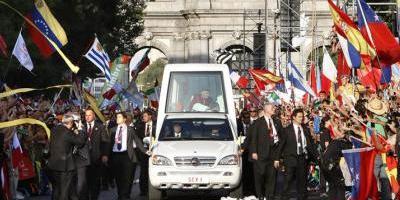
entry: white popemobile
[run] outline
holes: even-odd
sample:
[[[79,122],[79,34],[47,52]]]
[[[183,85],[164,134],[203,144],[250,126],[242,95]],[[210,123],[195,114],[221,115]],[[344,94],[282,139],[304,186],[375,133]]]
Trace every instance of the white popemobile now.
[[[152,156],[149,160],[149,200],[162,199],[168,190],[228,190],[231,197],[238,198],[242,195],[242,187],[240,183],[242,166],[239,145],[232,89],[228,66],[217,64],[170,64],[165,67],[161,89],[156,132],[156,136],[151,143]],[[149,137],[143,140],[149,141]]]

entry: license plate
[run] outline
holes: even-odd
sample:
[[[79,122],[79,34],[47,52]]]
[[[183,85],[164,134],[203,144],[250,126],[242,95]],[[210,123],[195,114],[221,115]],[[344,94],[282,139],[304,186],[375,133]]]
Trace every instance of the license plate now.
[[[188,177],[188,183],[201,183],[205,182],[205,179],[202,177]]]

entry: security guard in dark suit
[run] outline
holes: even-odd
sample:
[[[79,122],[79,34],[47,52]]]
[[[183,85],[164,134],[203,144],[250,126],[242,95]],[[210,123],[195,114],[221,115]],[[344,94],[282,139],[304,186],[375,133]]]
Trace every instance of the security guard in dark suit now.
[[[302,200],[306,199],[307,171],[307,161],[309,157],[315,157],[316,153],[315,147],[312,143],[310,132],[307,127],[302,125],[304,114],[303,109],[295,109],[292,114],[292,122],[289,126],[285,128],[281,143],[283,163],[284,164],[285,174],[283,193],[282,195],[283,199],[289,199],[290,189],[290,184],[296,179],[297,199]]]
[[[268,199],[274,199],[276,176],[277,170],[279,166],[280,150],[280,136],[282,129],[282,125],[279,119],[274,118],[275,112],[275,106],[269,102],[264,105],[264,116],[256,120],[254,126],[251,130],[252,140],[250,147],[250,151],[252,159],[254,160],[253,165],[255,183],[256,195],[259,199],[265,198]]]
[[[139,161],[137,153],[137,150],[147,155],[147,151],[144,147],[142,142],[136,134],[133,128],[126,125],[126,120],[127,116],[125,112],[117,112],[117,127],[110,129],[110,146],[109,150],[110,154],[111,168],[115,176],[118,194],[118,199],[121,200],[130,199],[130,194],[134,176],[136,165]]]
[[[78,154],[76,157],[76,164],[78,168],[78,181],[77,188],[79,199],[84,200],[97,200],[99,195],[100,189],[100,179],[101,175],[102,163],[107,163],[108,159],[107,155],[109,138],[105,128],[101,122],[96,121],[95,113],[91,108],[85,109],[85,121],[83,130],[87,137],[86,143],[83,147],[79,149]]]

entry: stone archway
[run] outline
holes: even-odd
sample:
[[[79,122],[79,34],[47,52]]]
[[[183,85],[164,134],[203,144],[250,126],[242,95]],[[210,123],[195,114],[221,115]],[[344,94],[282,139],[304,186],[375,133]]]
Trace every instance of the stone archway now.
[[[154,48],[158,50],[164,54],[168,60],[171,58],[170,51],[167,45],[163,42],[159,40],[155,39],[153,39],[152,35],[150,36],[143,35],[145,36],[141,36],[136,39],[136,44],[138,45],[138,49],[143,49],[141,48],[149,47]]]

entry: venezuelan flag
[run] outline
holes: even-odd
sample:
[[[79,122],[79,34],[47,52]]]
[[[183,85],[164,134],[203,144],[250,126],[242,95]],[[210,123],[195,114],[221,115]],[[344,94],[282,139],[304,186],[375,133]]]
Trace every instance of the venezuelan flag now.
[[[33,11],[27,16],[35,25],[42,33],[41,33],[36,29],[32,25],[28,24],[28,31],[33,41],[39,49],[43,57],[47,58],[56,50],[53,46],[44,36],[44,35],[56,45],[60,48],[65,45],[68,41],[66,34],[64,30],[57,20],[53,15],[44,0],[35,0],[35,5]]]
[[[349,16],[339,9],[332,1],[333,0],[328,0],[336,32],[343,37],[348,40],[352,47],[354,47],[356,51],[360,54],[361,58],[359,58],[363,61],[361,64],[361,69],[366,65],[371,65],[371,59],[373,60],[375,58],[376,54],[375,50],[371,46],[363,36]]]

